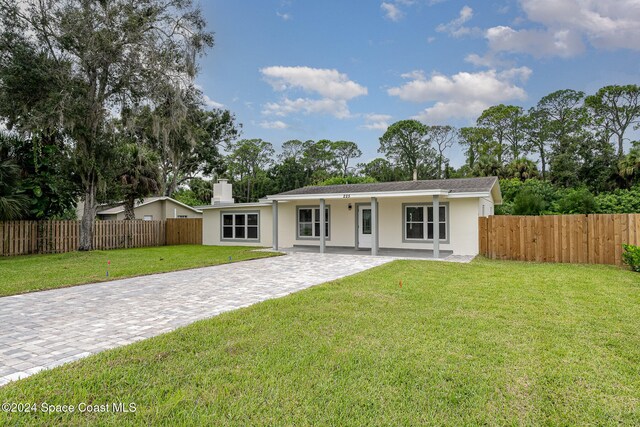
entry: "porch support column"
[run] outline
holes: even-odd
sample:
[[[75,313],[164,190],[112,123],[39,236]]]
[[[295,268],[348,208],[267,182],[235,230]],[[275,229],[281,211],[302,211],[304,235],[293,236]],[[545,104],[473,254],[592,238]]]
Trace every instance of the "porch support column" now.
[[[273,234],[272,239],[272,244],[273,250],[277,250],[279,249],[278,244],[278,201],[274,200],[272,203],[272,222],[273,220],[272,231]]]
[[[439,259],[439,253],[440,255],[439,246],[439,196],[434,194],[433,199],[433,255],[435,259]]]
[[[378,216],[379,218],[378,209],[378,203],[376,197],[372,197],[371,200],[371,255],[376,256],[378,253]]]
[[[325,221],[326,221],[325,216],[325,199],[320,199],[320,209],[319,207],[320,213],[320,253],[325,253],[326,240],[325,231],[326,226]]]

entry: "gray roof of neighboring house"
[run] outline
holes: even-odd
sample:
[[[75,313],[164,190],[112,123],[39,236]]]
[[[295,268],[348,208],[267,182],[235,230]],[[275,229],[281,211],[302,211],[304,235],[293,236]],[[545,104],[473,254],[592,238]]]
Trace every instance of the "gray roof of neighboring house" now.
[[[167,196],[160,196],[156,197],[148,197],[141,200],[143,201],[137,200],[135,203],[134,209],[141,206],[150,204],[158,201],[167,200],[175,203],[193,211],[197,213],[202,213],[199,209],[194,208]],[[97,214],[102,215],[116,214],[119,213],[124,212],[124,204],[119,204],[119,205],[108,207],[102,208],[98,208]]]
[[[431,180],[405,181],[374,183],[352,184],[304,187],[273,195],[276,196],[305,195],[340,193],[362,193],[429,190],[442,190],[454,193],[481,192],[490,192],[497,182],[498,177],[482,177],[480,178],[470,178]]]

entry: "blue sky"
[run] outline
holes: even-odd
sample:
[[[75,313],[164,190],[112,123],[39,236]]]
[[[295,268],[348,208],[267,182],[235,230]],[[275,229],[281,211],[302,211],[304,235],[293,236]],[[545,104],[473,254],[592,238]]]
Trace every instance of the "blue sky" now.
[[[531,107],[543,96],[556,90],[569,88],[592,93],[606,84],[639,84],[640,58],[640,0],[498,0],[476,1],[432,0],[343,1],[279,0],[214,0],[201,3],[210,28],[215,34],[215,46],[201,62],[201,72],[198,80],[211,106],[223,106],[235,113],[238,121],[243,124],[243,138],[261,138],[272,143],[277,150],[288,139],[313,139],[350,140],[358,143],[364,153],[361,162],[377,157],[378,140],[387,125],[402,119],[416,118],[428,124],[472,125],[483,108],[501,103]],[[455,146],[447,153],[457,167],[463,160],[461,150]]]

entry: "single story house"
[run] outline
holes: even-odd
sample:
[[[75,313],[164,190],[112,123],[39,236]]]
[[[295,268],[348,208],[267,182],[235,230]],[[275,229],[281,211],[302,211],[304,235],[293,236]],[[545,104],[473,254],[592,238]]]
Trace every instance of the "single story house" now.
[[[134,212],[136,219],[151,220],[165,220],[168,218],[202,218],[202,211],[194,208],[169,197],[164,196],[162,197],[149,197],[136,201],[134,208]],[[125,211],[123,203],[118,205],[98,208],[97,215],[98,219],[105,220],[125,220]]]
[[[349,248],[357,250],[368,250],[376,256],[380,249],[424,250],[431,251],[434,257],[439,257],[441,251],[455,255],[477,255],[479,251],[478,217],[494,214],[494,205],[503,203],[497,177],[449,179],[338,185],[305,187],[269,196],[255,203],[235,203],[231,196],[231,186],[224,179],[214,185],[214,198],[211,205],[203,207],[203,245],[246,245],[279,248],[313,247],[323,253],[329,248]]]

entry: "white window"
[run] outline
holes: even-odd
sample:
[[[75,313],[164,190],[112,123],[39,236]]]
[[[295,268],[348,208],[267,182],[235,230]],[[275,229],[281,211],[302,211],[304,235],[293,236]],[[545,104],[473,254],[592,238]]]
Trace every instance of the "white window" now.
[[[439,234],[439,240],[444,241],[448,240],[448,205],[442,203],[439,207],[439,219],[438,224],[434,227],[433,205],[406,205],[404,208],[404,236],[405,240],[433,240],[434,236],[434,228],[438,230]]]
[[[146,221],[152,221],[153,219],[153,215],[144,215],[143,220]]]
[[[320,211],[319,207],[298,207],[297,224],[297,237],[300,239],[314,239],[320,237]],[[329,216],[330,212],[328,206],[325,209],[325,237],[329,239],[329,227],[330,223]]]
[[[249,213],[222,213],[222,240],[259,240],[259,215],[256,211]]]

